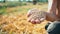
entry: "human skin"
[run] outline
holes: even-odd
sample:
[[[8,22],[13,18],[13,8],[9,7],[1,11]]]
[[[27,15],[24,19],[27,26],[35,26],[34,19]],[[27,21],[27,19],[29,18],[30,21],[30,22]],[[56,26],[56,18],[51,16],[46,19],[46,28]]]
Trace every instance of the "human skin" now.
[[[58,17],[59,17],[59,14],[58,13],[59,12],[59,4],[57,0],[48,0],[48,11],[47,12],[45,12],[46,15],[45,15],[46,19],[43,20],[48,20],[48,21],[56,21],[56,20],[59,20],[59,18]],[[32,18],[32,19],[28,18],[28,20],[29,22],[33,23],[33,22],[36,22],[36,20],[35,20]],[[27,16],[31,17],[32,14],[31,13],[27,14]],[[40,20],[37,18],[37,24],[38,22],[44,22]],[[58,11],[56,11],[58,9]],[[34,21],[32,22],[32,21]],[[31,12],[31,11],[30,11]],[[36,15],[37,16],[37,15]],[[57,17],[58,16],[58,17]],[[41,17],[40,17],[41,18]],[[29,19],[30,19],[30,20]]]

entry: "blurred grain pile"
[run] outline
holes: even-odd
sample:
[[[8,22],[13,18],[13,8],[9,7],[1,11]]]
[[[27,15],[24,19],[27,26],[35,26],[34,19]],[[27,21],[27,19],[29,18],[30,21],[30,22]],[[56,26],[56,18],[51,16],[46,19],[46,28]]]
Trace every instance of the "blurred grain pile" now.
[[[11,15],[7,16],[7,15],[2,16],[2,21],[0,21],[0,28],[1,32],[5,32],[9,34],[46,34],[44,27],[46,23],[45,22],[42,24],[32,24],[28,22],[27,23],[27,18],[25,14],[21,15],[21,14],[17,15]]]

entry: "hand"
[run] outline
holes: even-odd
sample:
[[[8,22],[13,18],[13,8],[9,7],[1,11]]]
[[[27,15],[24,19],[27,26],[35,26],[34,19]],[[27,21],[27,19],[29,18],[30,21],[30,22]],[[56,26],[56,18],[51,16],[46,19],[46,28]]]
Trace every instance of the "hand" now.
[[[44,11],[40,11],[36,9],[33,9],[29,10],[27,14],[28,18],[28,21],[35,24],[38,23],[39,23],[43,22],[46,18],[46,13]]]

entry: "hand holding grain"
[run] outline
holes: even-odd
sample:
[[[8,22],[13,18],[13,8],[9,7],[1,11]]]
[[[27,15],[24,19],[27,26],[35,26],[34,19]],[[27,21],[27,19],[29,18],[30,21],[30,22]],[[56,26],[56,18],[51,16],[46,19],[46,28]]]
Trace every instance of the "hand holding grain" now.
[[[38,23],[39,23],[43,22],[46,18],[46,13],[43,11],[41,11],[37,9],[33,9],[29,10],[27,14],[28,18],[28,21],[35,24]]]

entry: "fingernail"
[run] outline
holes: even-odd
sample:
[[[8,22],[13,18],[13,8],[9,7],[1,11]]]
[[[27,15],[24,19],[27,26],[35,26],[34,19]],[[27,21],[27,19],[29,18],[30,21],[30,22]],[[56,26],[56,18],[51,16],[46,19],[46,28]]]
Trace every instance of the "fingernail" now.
[[[37,18],[35,21],[37,24],[40,23],[40,22]]]

